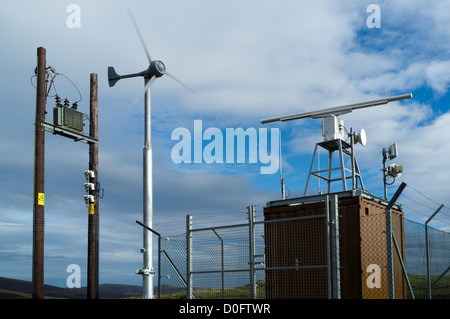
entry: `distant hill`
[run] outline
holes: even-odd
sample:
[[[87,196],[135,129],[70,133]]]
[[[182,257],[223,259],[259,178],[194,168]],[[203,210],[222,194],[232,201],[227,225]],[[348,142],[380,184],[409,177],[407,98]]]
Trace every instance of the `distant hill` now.
[[[32,292],[32,283],[28,281],[0,277],[0,299],[18,299],[31,298]],[[142,287],[129,285],[113,284],[101,284],[99,287],[99,298],[103,299],[116,298],[140,298],[142,294]],[[46,298],[84,299],[87,299],[87,288],[85,287],[69,289],[71,288],[62,288],[49,285],[44,285],[44,294]]]

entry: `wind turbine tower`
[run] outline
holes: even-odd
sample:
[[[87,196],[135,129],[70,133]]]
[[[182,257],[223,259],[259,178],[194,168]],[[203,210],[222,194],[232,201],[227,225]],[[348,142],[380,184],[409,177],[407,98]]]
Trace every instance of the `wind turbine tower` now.
[[[142,72],[125,75],[118,75],[113,67],[108,67],[108,76],[109,86],[113,87],[120,79],[136,77],[144,77],[144,88],[143,93],[145,97],[145,107],[144,122],[145,126],[143,156],[143,222],[147,227],[152,228],[153,212],[153,175],[152,170],[153,166],[152,159],[151,128],[151,85],[156,78],[167,75],[179,83],[184,86],[180,81],[170,74],[166,72],[166,68],[163,62],[159,60],[152,60],[150,53],[146,46],[138,27],[130,11],[129,14],[137,32],[146,54],[149,62],[148,68]],[[153,276],[154,272],[153,268],[152,251],[152,235],[149,230],[143,228],[143,247],[141,251],[143,254],[143,269],[136,271],[136,273],[142,275],[143,281],[143,299],[153,299]]]

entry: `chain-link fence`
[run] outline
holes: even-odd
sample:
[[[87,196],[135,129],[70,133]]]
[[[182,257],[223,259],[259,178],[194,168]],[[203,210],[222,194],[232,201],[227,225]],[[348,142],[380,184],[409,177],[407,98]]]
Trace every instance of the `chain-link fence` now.
[[[430,227],[426,230],[426,225],[405,219],[406,262],[408,271],[408,275],[414,294],[415,298],[450,299],[450,233]],[[428,234],[428,244],[426,239]],[[410,293],[407,297],[411,298]]]
[[[250,222],[236,225],[192,229],[186,234],[175,236],[163,240],[162,256],[161,293],[162,298],[254,298],[291,298],[295,297],[312,298],[327,298],[328,266],[327,254],[326,217],[322,215],[291,218],[287,220],[254,221],[249,213]],[[319,258],[317,252],[318,246],[322,251]],[[297,238],[292,238],[292,233],[298,233]],[[188,216],[189,224],[194,216]],[[305,236],[306,229],[309,234]]]
[[[449,234],[403,218],[403,213],[393,210],[389,219],[384,206],[376,203],[364,204],[354,214],[340,200],[339,205],[339,218],[333,219],[332,215],[333,207],[320,202],[306,208],[308,212],[299,217],[295,206],[272,219],[267,213],[263,221],[255,221],[253,206],[248,207],[248,220],[240,224],[199,228],[192,228],[194,216],[188,215],[186,219],[186,233],[162,238],[161,249],[160,298],[195,298],[199,299],[244,298],[275,298],[279,299],[324,298],[450,298],[450,273]]]

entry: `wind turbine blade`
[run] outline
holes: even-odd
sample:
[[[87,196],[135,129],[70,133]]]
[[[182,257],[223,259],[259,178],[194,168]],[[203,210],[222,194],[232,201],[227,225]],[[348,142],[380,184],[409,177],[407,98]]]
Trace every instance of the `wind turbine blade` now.
[[[186,89],[192,93],[195,93],[194,90],[193,90],[186,85],[175,77],[169,73],[167,72],[163,73],[168,76],[178,83]]]
[[[142,97],[145,93],[150,87],[156,78],[154,75],[147,83],[144,87],[144,88],[135,98],[132,103],[129,104],[127,108],[127,111],[131,111],[134,106]]]
[[[143,38],[141,34],[133,16],[130,10],[128,10],[128,12],[135,28],[137,32],[144,49],[148,58],[150,64],[152,61],[151,56],[149,51],[146,46]]]

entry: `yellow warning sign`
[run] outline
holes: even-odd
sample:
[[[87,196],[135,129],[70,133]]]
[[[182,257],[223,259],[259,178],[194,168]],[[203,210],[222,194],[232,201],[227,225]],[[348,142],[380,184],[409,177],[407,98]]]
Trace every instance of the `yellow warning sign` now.
[[[94,214],[94,205],[92,202],[90,205],[89,203],[89,209],[88,207],[89,214]]]
[[[45,201],[45,197],[44,193],[38,193],[38,205],[40,205],[44,206]]]

